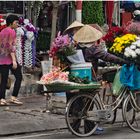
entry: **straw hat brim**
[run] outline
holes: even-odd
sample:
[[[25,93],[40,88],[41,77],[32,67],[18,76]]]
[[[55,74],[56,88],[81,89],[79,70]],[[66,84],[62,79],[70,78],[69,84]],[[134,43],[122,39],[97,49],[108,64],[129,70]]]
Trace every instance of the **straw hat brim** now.
[[[102,39],[103,34],[98,30],[91,26],[87,25],[84,26],[75,33],[73,37],[74,40],[79,43],[89,43],[94,42],[100,39],[101,37]]]
[[[87,24],[89,25],[100,31],[102,33],[103,33],[103,29],[97,24]]]
[[[79,27],[83,27],[85,25],[77,21],[75,21],[69,26],[68,26],[64,32],[64,33],[68,32],[72,29]]]

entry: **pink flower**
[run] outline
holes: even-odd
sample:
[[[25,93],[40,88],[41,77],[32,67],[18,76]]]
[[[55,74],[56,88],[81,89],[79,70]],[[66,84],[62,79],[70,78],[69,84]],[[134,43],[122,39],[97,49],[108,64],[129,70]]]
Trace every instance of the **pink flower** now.
[[[66,47],[70,46],[71,43],[68,35],[60,35],[60,32],[58,32],[57,36],[54,40],[51,45],[51,48],[49,52],[49,56],[52,57],[57,55],[57,54],[60,50],[63,51],[63,49],[68,48]]]
[[[52,71],[48,73],[43,75],[40,80],[41,81],[42,81],[47,84],[48,84],[53,81],[55,80],[59,80],[68,81],[68,74],[70,73],[66,72],[62,72],[59,67],[54,67]]]

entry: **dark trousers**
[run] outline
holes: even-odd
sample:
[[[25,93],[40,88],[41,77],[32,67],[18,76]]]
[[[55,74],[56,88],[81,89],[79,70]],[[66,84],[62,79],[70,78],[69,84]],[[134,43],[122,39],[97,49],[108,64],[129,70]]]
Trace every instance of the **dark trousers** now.
[[[15,77],[15,81],[13,91],[12,96],[17,97],[21,86],[22,78],[22,73],[21,68],[22,68],[19,64],[16,69],[13,69],[11,66],[10,69],[12,73]]]
[[[0,88],[0,99],[5,99],[5,95],[7,82],[8,80],[9,70],[11,66],[12,65],[0,65],[1,81]]]

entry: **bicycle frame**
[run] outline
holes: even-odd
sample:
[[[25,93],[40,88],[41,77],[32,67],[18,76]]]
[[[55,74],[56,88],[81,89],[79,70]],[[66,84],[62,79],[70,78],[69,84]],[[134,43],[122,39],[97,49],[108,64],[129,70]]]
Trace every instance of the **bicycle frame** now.
[[[131,100],[132,101],[132,105],[135,110],[135,111],[140,110],[140,108],[137,104],[134,96],[135,96],[134,92],[133,94],[132,91],[129,91]]]
[[[125,97],[128,90],[128,88],[123,86],[120,90],[119,92],[121,93],[119,95],[113,103],[107,105],[103,103],[105,102],[102,102],[102,100],[100,96],[100,93],[95,94],[98,96],[100,104],[103,110],[104,109],[105,109],[113,107],[112,110],[113,111],[117,109],[118,107],[122,102],[124,98]]]

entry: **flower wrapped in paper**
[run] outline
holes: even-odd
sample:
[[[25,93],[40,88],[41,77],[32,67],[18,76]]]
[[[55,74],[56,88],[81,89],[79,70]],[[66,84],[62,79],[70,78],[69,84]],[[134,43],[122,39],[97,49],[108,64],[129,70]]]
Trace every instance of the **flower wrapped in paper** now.
[[[60,31],[57,36],[52,43],[51,48],[49,52],[49,56],[53,58],[55,56],[57,56],[60,60],[62,62],[66,62],[67,64],[67,56],[73,55],[76,54],[76,49],[74,45],[70,40],[69,36],[67,35],[60,35]]]
[[[55,81],[59,81],[63,82],[68,81],[68,76],[69,72],[62,72],[62,70],[58,67],[53,67],[52,71],[48,73],[43,75],[40,80],[42,82],[46,84],[49,84]]]

